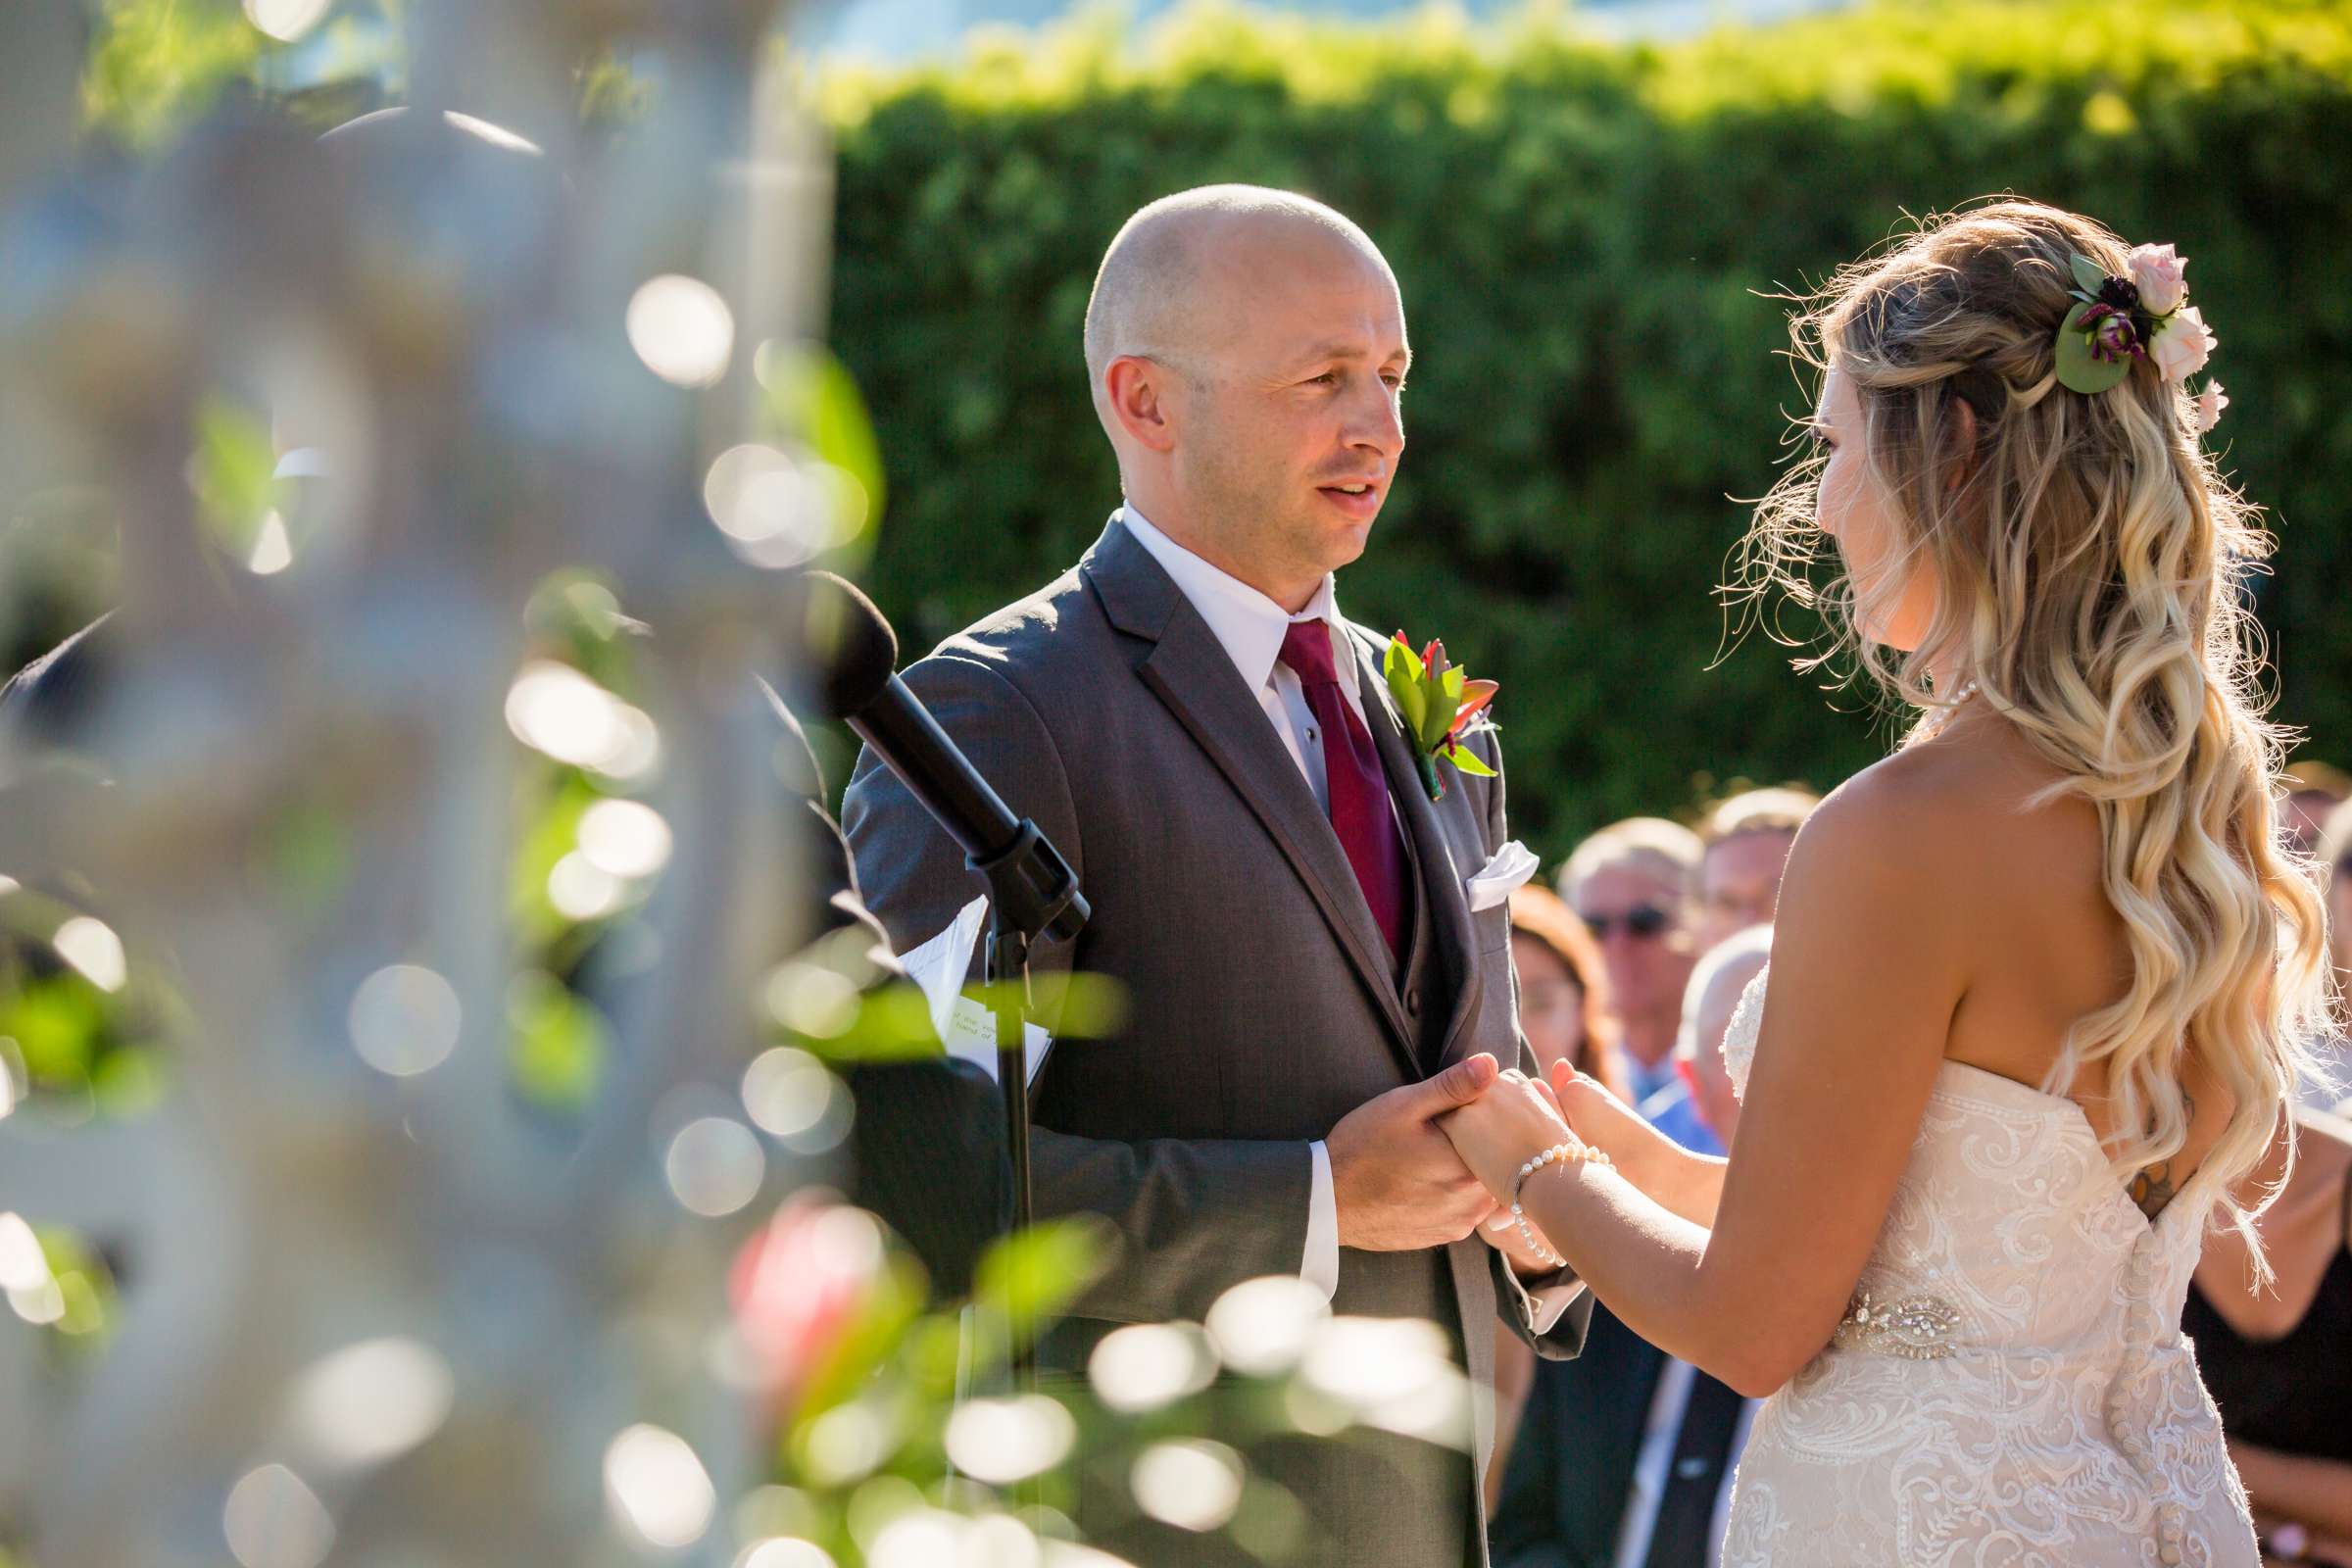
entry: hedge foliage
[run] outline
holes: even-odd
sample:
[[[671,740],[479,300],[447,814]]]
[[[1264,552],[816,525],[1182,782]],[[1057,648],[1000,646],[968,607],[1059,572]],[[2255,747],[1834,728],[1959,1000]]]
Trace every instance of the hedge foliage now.
[[[986,41],[957,66],[827,80],[841,160],[834,340],[875,408],[892,489],[874,584],[907,643],[921,647],[1071,564],[1116,502],[1115,471],[1089,407],[1079,340],[1092,270],[1120,220],[1155,195],[1211,180],[1255,180],[1313,192],[1359,220],[1399,275],[1418,362],[1406,409],[1410,448],[1369,555],[1342,578],[1342,604],[1362,620],[1444,637],[1472,672],[1499,678],[1516,827],[1547,857],[1615,814],[1688,808],[1712,780],[1836,779],[1877,756],[1888,734],[1858,692],[1832,701],[1760,635],[1724,649],[1727,620],[1709,591],[1775,466],[1804,389],[1791,377],[1778,289],[1817,282],[1915,214],[2008,190],[2086,210],[2131,238],[2175,241],[2222,345],[2212,366],[2236,400],[2219,435],[2244,487],[2273,510],[2284,549],[2261,599],[2282,676],[2282,715],[2311,727],[2318,754],[2352,757],[2352,617],[2337,609],[2352,574],[2352,11],[2339,4],[1896,3],[1660,45],[1603,45],[1541,18],[1482,33],[1439,17],[1373,29],[1195,11],[1137,50],[1099,17],[1042,37]]]

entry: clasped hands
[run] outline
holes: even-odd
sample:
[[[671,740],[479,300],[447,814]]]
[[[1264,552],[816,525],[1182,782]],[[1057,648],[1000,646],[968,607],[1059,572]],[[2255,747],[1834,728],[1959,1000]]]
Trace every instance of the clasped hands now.
[[[1368,1250],[1418,1250],[1449,1244],[1475,1233],[1508,1256],[1521,1275],[1541,1275],[1553,1265],[1528,1247],[1507,1212],[1519,1167],[1527,1158],[1557,1144],[1590,1141],[1606,1150],[1614,1140],[1616,1116],[1631,1115],[1595,1082],[1561,1063],[1548,1083],[1497,1065],[1494,1057],[1482,1054],[1455,1063],[1429,1080],[1391,1091],[1348,1113],[1327,1137],[1342,1246]]]

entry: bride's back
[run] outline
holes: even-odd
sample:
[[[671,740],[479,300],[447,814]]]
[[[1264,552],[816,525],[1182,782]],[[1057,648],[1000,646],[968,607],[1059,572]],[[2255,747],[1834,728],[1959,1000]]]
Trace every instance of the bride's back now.
[[[2064,780],[2002,716],[1980,701],[1971,704],[1942,734],[1879,765],[1910,772],[1908,792],[1941,808],[1920,817],[1916,829],[1967,847],[1964,856],[1936,856],[1934,896],[1960,901],[1969,915],[1947,926],[1970,948],[1958,960],[1968,979],[1948,1027],[1945,1057],[2032,1088],[2051,1087],[2076,1104],[2104,1144],[2114,1132],[2103,1064],[2080,1065],[2066,1084],[2046,1085],[2071,1030],[2132,990],[2132,962],[2127,928],[2104,888],[2102,828],[2097,808],[2078,795],[2036,799]],[[2191,1050],[2181,1057],[2180,1081],[2192,1105],[2186,1146],[2134,1198],[2149,1215],[2196,1170],[2229,1124],[2234,1102]]]

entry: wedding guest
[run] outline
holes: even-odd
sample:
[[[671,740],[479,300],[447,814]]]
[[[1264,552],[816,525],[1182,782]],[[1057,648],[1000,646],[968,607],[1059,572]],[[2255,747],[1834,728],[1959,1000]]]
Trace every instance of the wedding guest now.
[[[1600,952],[1575,912],[1551,890],[1530,884],[1513,891],[1508,902],[1513,960],[1518,986],[1521,1029],[1540,1067],[1548,1074],[1554,1061],[1565,1060],[1596,1079],[1616,1097],[1631,1102]],[[1495,1332],[1495,1444],[1483,1481],[1487,1509],[1492,1515],[1539,1360],[1530,1348],[1503,1324]]]
[[[2246,1179],[2246,1201],[2284,1177],[2287,1185],[2260,1222],[2260,1234],[2274,1280],[2257,1284],[2245,1239],[2227,1227],[2208,1236],[2182,1318],[2265,1539],[2266,1560],[2352,1567],[2352,1123],[2306,1111],[2297,1115],[2298,1141],[2291,1175],[2286,1174],[2283,1140]]]
[[[2352,1015],[2348,1015],[2347,999],[2352,999],[2352,801],[2337,806],[2328,818],[2314,846],[2328,891],[2327,910],[2329,949],[2336,989],[2333,1027],[2326,1038],[2311,1043],[2312,1070],[2307,1076],[2300,1098],[2305,1107],[2323,1110],[2341,1108],[2352,1094]]]
[[[1521,1028],[1541,1066],[1547,1072],[1554,1060],[1567,1059],[1624,1100],[1630,1097],[1606,974],[1598,946],[1575,912],[1552,891],[1531,883],[1513,891],[1508,905],[1513,961],[1518,980]]]
[[[1699,833],[1704,847],[1698,872],[1695,946],[1702,953],[1743,928],[1772,921],[1776,908],[1781,882],[1797,830],[1819,802],[1818,796],[1803,788],[1782,787],[1746,791],[1725,800],[1710,812]]]
[[[2327,762],[2305,759],[2287,766],[2281,775],[2287,789],[2280,823],[2285,840],[2298,854],[2313,854],[2328,816],[2352,795],[2352,776]]]
[[[1674,1054],[1678,1081],[1639,1107],[1647,1121],[1688,1150],[1711,1155],[1722,1155],[1730,1146],[1740,1107],[1722,1053],[1723,1041],[1745,987],[1770,958],[1771,926],[1748,926],[1708,950],[1700,958],[1686,993],[1683,1026]]]
[[[1600,950],[1622,1036],[1632,1103],[1638,1104],[1675,1080],[1671,1055],[1680,1025],[1683,993],[1697,954],[1690,927],[1690,900],[1704,848],[1697,834],[1661,817],[1624,819],[1596,832],[1577,847],[1559,875],[1558,891],[1592,933]]]

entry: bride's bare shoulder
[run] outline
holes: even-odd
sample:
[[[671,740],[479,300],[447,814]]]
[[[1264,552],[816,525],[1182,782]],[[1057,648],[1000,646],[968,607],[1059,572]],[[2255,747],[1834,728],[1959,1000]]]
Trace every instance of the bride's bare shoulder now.
[[[1925,906],[1965,903],[1972,892],[2011,902],[2028,885],[2052,891],[2073,887],[2095,895],[2100,881],[2101,834],[2095,807],[2078,795],[2049,795],[2063,776],[2004,724],[1984,724],[1966,737],[1900,750],[1851,777],[1829,795],[1799,834],[1790,872],[1800,857],[1815,863],[1816,872],[1866,876],[1890,892],[1917,894]]]

